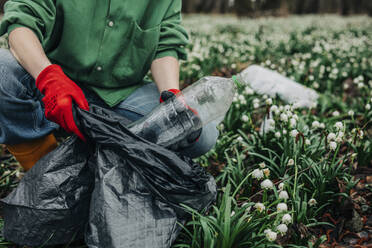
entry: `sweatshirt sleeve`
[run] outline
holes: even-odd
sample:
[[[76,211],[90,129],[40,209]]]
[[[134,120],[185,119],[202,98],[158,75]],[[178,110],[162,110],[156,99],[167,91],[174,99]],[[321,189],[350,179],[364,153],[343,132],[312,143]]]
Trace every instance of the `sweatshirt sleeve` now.
[[[8,32],[8,34],[16,28],[19,27],[27,27],[31,29],[36,35],[39,39],[42,44],[49,39],[54,27],[56,13],[55,0],[8,0],[4,6],[4,10],[5,14],[1,21],[0,26],[0,36]]]
[[[181,14],[182,0],[172,0],[163,20],[161,23],[159,44],[157,50],[155,58],[158,59],[167,56],[171,56],[176,58],[185,60],[187,59],[187,55],[185,47],[188,43],[189,38],[187,32],[181,24],[182,18]]]

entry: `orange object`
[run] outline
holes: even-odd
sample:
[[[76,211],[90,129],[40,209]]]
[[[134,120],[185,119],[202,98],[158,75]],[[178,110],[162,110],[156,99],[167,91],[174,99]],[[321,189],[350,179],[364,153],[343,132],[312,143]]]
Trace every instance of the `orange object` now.
[[[26,171],[32,168],[36,162],[40,160],[43,156],[55,149],[57,146],[57,142],[55,137],[52,133],[47,136],[39,139],[24,143],[13,145],[7,145],[8,150],[17,160],[20,164]]]

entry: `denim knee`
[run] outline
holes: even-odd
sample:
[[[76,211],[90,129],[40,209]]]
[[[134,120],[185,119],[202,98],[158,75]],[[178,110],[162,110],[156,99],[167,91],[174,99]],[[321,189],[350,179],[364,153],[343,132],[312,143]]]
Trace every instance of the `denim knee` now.
[[[35,82],[31,75],[26,72],[24,68],[20,65],[9,51],[4,49],[0,49],[0,134],[0,144],[14,144],[21,143],[45,136],[54,130],[58,127],[55,123],[50,122],[45,119],[43,107],[41,102],[42,94],[36,89]]]
[[[191,146],[182,151],[181,153],[192,158],[196,158],[201,156],[203,155],[212,149],[215,145],[219,136],[219,132],[217,128],[217,126],[219,122],[215,121],[204,126],[201,134],[198,140]]]
[[[33,80],[31,77],[24,69],[15,59],[9,50],[4,49],[0,49],[0,98],[4,100],[4,99],[18,97],[24,97],[28,90],[26,85],[22,83],[26,81]]]

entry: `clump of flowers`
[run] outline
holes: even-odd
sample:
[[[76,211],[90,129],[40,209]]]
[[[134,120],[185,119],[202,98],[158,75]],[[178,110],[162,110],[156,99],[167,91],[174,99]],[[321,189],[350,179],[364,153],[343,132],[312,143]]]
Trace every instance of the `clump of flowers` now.
[[[277,211],[280,212],[287,211],[288,209],[288,207],[286,203],[279,203],[277,206]]]
[[[262,212],[265,210],[265,205],[262,203],[256,203],[254,206],[254,207],[257,211]]]
[[[308,205],[310,206],[314,206],[318,203],[317,202],[314,198],[312,198],[308,201]]]
[[[272,231],[271,229],[266,229],[264,232],[266,236],[267,239],[271,242],[275,241],[277,238],[277,233]]]
[[[277,226],[277,231],[278,229],[279,233],[284,234],[288,231],[288,228],[286,224],[281,224]]]
[[[264,176],[264,174],[262,170],[260,169],[255,169],[252,173],[252,177],[259,180],[260,178],[261,180]]]
[[[267,179],[265,179],[265,180],[261,182],[261,187],[264,189],[273,189],[274,186],[271,180]]]

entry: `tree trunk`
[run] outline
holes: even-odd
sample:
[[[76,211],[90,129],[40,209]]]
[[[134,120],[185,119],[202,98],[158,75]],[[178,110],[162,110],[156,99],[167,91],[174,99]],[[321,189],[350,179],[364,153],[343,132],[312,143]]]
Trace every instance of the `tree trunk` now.
[[[304,10],[303,12],[308,14],[312,13],[310,14],[318,13],[319,11],[320,4],[319,0],[306,0],[306,1],[304,0]]]
[[[302,0],[296,0],[295,3],[295,14],[303,14],[304,12],[304,1]]]
[[[221,3],[219,12],[223,14],[228,12],[229,10],[229,0],[221,0]]]
[[[350,14],[350,1],[348,0],[341,0],[341,7],[340,5],[341,10],[341,14],[345,16],[349,14]]]

